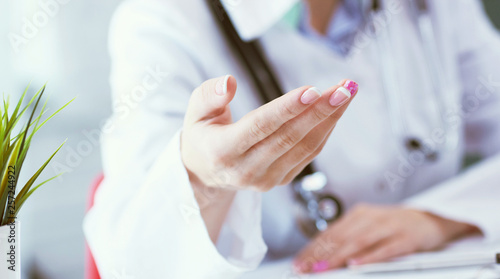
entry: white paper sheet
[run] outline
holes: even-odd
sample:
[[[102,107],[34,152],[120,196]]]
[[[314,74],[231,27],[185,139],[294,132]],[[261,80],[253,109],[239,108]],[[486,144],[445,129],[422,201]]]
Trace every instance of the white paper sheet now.
[[[364,274],[360,274],[346,269],[313,275],[298,275],[294,274],[291,268],[292,259],[288,259],[270,264],[265,264],[257,270],[242,277],[244,279],[262,279],[266,278],[281,279],[322,279],[341,278],[364,279],[391,279],[395,278],[416,279],[485,279],[500,279],[500,268],[492,265],[488,266],[482,266],[442,269],[402,272]],[[468,238],[453,244],[441,251],[426,253],[421,253],[396,259],[404,261],[422,258],[428,259],[432,258],[453,257],[461,253],[492,252],[492,258],[494,254],[500,252],[500,243],[484,243],[481,238]]]

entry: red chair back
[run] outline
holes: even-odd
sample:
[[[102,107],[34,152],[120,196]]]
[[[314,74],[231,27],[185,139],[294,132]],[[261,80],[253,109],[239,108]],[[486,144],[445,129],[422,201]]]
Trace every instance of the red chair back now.
[[[85,243],[85,279],[100,279],[100,276],[92,254],[89,248],[87,243]],[[94,180],[91,185],[89,193],[87,206],[86,211],[87,211],[93,206],[95,194],[99,186],[104,178],[104,176],[101,172]]]

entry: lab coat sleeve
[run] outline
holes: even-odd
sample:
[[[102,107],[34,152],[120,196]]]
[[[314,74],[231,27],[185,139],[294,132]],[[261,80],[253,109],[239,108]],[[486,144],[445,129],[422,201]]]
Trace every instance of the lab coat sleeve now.
[[[183,24],[175,25],[184,19],[176,13],[174,1],[126,1],[116,12],[111,24],[110,37],[110,51],[112,60],[111,81],[113,96],[113,115],[102,129],[102,142],[103,164],[105,178],[96,194],[94,205],[84,219],[84,231],[102,278],[234,278],[246,271],[256,268],[266,253],[261,230],[261,194],[251,191],[241,191],[237,193],[224,224],[217,245],[213,244],[208,234],[181,158],[180,149],[180,137],[184,115],[192,90],[208,78],[197,61],[196,47],[189,43],[190,35]]]
[[[479,1],[458,0],[450,1],[450,9],[453,19],[453,23],[456,27],[458,55],[464,95],[460,115],[465,125],[466,147],[467,152],[482,156],[484,160],[459,176],[421,194],[407,201],[407,205],[434,213],[447,218],[473,224],[481,229],[487,240],[500,240],[500,234],[500,154],[500,97],[500,38],[497,32],[490,23]]]

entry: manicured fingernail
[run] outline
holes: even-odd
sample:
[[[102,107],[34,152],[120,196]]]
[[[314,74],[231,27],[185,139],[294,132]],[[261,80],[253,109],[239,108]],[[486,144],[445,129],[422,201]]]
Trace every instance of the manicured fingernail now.
[[[227,91],[228,81],[230,77],[230,75],[227,75],[223,78],[221,78],[217,81],[216,86],[216,94],[222,96],[227,94]]]
[[[359,86],[357,83],[351,80],[348,80],[344,83],[343,87],[347,89],[350,93],[352,97],[353,96],[357,93]]]
[[[318,88],[314,87],[312,87],[302,94],[301,98],[301,102],[304,104],[310,104],[320,98],[322,93],[321,92]]]
[[[327,261],[320,261],[318,262],[317,262],[313,265],[312,270],[315,273],[326,271],[328,269],[329,265]]]
[[[337,107],[335,106],[340,106],[346,102],[351,97],[351,93],[347,89],[343,87],[339,87],[331,96],[329,101],[332,106]]]
[[[347,264],[350,266],[360,265],[358,264],[362,263],[357,259],[352,259],[348,260]]]

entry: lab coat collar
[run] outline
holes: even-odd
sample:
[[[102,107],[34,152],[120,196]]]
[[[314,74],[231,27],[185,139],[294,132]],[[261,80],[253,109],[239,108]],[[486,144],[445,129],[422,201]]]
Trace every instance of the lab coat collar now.
[[[247,41],[254,39],[262,35],[285,15],[299,0],[221,0],[222,3],[231,20],[242,40]]]
[[[299,0],[271,0],[220,0],[242,40],[249,41],[259,37],[263,34],[284,16]],[[368,11],[373,3],[373,0],[358,0],[363,11]]]

